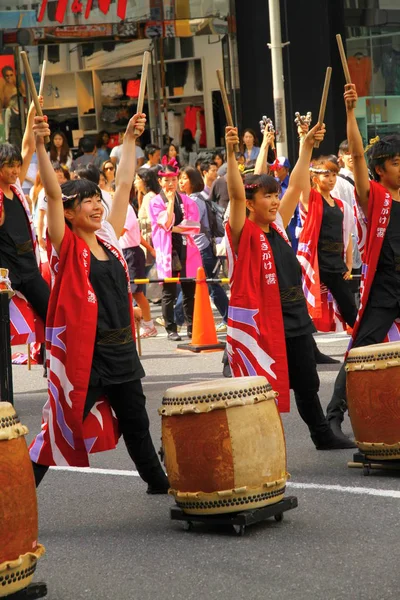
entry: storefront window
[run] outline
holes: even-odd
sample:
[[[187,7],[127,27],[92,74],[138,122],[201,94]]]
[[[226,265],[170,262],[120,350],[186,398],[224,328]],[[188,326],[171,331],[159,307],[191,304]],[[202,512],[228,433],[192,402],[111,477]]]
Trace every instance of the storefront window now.
[[[353,81],[356,85],[359,98],[356,114],[360,130],[365,142],[378,135],[383,135],[391,133],[400,133],[400,6],[398,0],[376,0],[372,2],[368,0],[345,0],[345,16],[347,28],[347,53],[350,73]]]

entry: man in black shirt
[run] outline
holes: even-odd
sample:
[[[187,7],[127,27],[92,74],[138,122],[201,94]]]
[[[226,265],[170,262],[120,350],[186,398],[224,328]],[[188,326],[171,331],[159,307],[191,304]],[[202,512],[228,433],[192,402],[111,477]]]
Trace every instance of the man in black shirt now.
[[[31,108],[28,115],[27,125],[22,146],[22,153],[14,146],[10,144],[0,144],[0,266],[9,270],[9,276],[13,289],[22,293],[45,323],[49,298],[49,289],[39,270],[35,254],[34,241],[29,220],[30,216],[25,206],[24,197],[19,182],[24,180],[35,147],[32,128],[35,111]]]

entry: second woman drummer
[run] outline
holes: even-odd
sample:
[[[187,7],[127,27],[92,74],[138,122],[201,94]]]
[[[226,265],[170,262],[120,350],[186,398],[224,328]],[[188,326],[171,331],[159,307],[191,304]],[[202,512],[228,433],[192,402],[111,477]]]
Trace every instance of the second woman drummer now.
[[[289,411],[289,387],[293,388],[298,411],[309,429],[311,437],[317,449],[324,450],[355,447],[350,441],[338,439],[332,432],[322,410],[318,395],[319,383],[315,360],[312,334],[313,326],[309,316],[301,284],[301,270],[295,255],[288,242],[285,231],[302,191],[307,186],[308,168],[314,143],[323,139],[326,127],[317,125],[308,133],[297,164],[291,176],[288,189],[283,199],[279,201],[279,186],[275,179],[266,175],[247,175],[243,183],[235,158],[234,149],[239,140],[236,128],[226,127],[226,139],[228,170],[227,177],[231,211],[227,228],[227,248],[231,280],[231,296],[229,310],[227,343],[230,365],[234,376],[253,375],[264,375],[279,395],[278,405],[281,411]]]

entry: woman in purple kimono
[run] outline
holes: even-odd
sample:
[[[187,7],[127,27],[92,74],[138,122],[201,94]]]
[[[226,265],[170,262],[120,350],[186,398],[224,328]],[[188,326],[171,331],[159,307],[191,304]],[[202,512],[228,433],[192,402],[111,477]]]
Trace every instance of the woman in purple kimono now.
[[[156,251],[156,263],[159,278],[184,277],[196,278],[198,267],[202,266],[201,256],[192,236],[199,233],[200,229],[198,208],[195,202],[184,194],[177,194],[179,169],[175,160],[167,162],[167,158],[163,156],[163,165],[158,174],[162,191],[150,201],[149,212],[152,228],[152,238],[154,247]],[[176,299],[177,289],[177,283],[164,283],[162,294],[162,312],[169,341],[180,341],[181,339],[177,332],[177,326],[174,320],[174,303]],[[195,286],[195,282],[182,282],[183,306],[187,328],[189,338],[192,334]]]

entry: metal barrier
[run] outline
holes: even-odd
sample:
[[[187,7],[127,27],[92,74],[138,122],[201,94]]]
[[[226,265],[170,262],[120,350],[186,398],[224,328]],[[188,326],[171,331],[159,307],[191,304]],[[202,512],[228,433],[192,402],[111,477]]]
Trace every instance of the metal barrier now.
[[[199,280],[195,278],[190,278],[170,277],[172,278],[156,279],[134,279],[129,282],[138,285],[142,284],[159,283],[176,283],[195,282],[195,283],[204,281],[207,283],[228,283],[230,282],[229,278],[207,278],[204,280]]]

